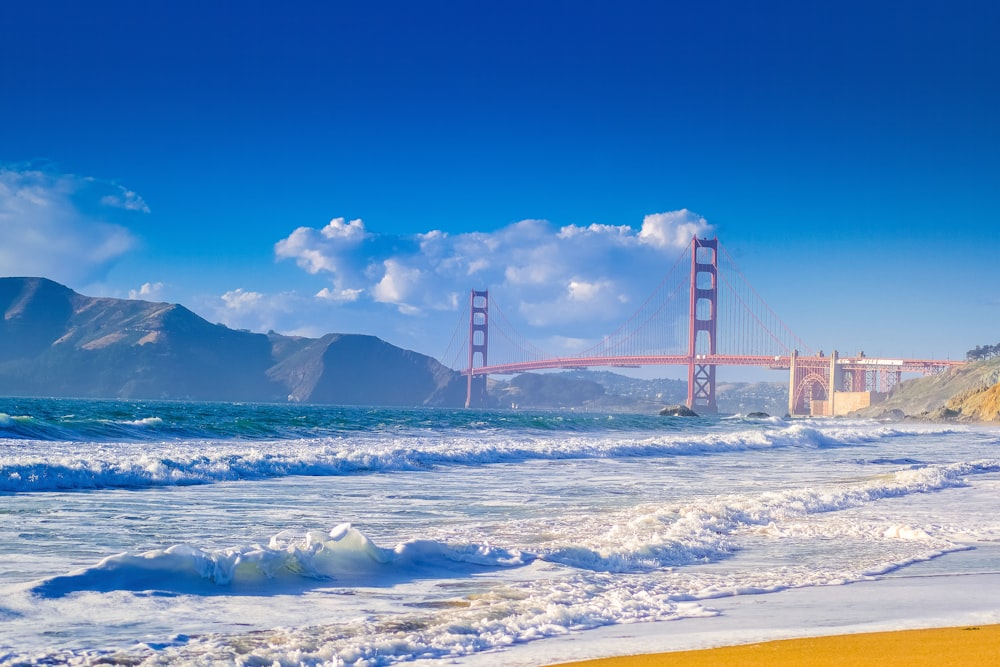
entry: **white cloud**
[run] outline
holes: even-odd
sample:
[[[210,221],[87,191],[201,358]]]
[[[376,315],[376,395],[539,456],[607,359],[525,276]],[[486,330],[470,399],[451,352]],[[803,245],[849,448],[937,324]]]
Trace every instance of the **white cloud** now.
[[[289,316],[297,311],[308,312],[309,301],[292,293],[267,294],[242,288],[236,288],[214,298],[195,304],[201,312],[206,313],[209,319],[235,329],[245,329],[257,332],[272,330],[287,330],[286,323]]]
[[[410,236],[383,235],[367,230],[361,219],[347,223],[339,217],[322,229],[300,227],[274,245],[277,259],[291,259],[310,274],[327,276],[329,284],[316,291],[314,300],[336,308],[363,307],[365,301],[390,305],[405,315],[419,316],[427,323],[433,312],[452,312],[460,319],[470,289],[488,289],[515,326],[535,327],[539,341],[558,334],[589,340],[603,335],[649,295],[672,264],[687,247],[693,234],[706,235],[713,230],[704,218],[685,209],[646,216],[639,229],[626,225],[589,224],[557,227],[544,220],[522,220],[491,232],[451,234],[436,230]]]
[[[315,294],[316,298],[327,301],[340,302],[356,302],[364,292],[360,289],[332,289],[325,287]]]
[[[543,286],[556,279],[560,268],[554,263],[558,256],[552,248],[544,250],[525,251],[524,256],[518,264],[507,266],[504,273],[507,282],[518,285],[529,286]]]
[[[372,288],[361,278],[366,261],[363,250],[366,243],[377,242],[377,237],[367,232],[362,220],[356,219],[348,222],[343,218],[334,218],[322,229],[300,227],[274,245],[277,259],[294,259],[299,267],[311,274],[332,274],[335,285],[334,295],[347,296]]]
[[[315,230],[304,227],[300,227],[292,232],[290,236],[277,243],[275,247],[276,256],[280,259],[294,258],[299,266],[313,275],[321,271],[336,272],[337,266],[334,255],[324,251],[316,242],[318,236]]]
[[[407,303],[407,300],[414,291],[419,288],[422,277],[421,270],[405,266],[399,261],[395,259],[389,259],[384,262],[385,272],[382,278],[374,287],[373,293],[376,301],[398,305],[401,311],[408,314],[417,314],[420,309]]]
[[[99,279],[113,263],[134,248],[137,242],[132,233],[115,218],[137,211],[149,211],[139,195],[114,184],[110,184],[97,179],[33,169],[0,168],[0,270],[5,275],[23,275],[44,276],[72,286]],[[90,211],[103,211],[99,216]],[[107,209],[121,209],[116,213]]]
[[[631,227],[626,225],[620,226],[603,225],[594,223],[586,227],[582,227],[574,225],[563,226],[559,231],[558,237],[562,239],[567,239],[582,235],[600,235],[604,237],[626,239],[633,235],[634,231]]]
[[[249,312],[254,311],[265,297],[261,293],[253,291],[246,291],[241,288],[224,293],[221,298],[228,310],[237,313]]]
[[[712,228],[704,218],[686,209],[676,211],[653,214],[645,216],[639,236],[640,241],[657,248],[685,249],[693,237],[706,235]]]
[[[143,198],[136,193],[121,186],[116,186],[118,193],[106,195],[99,200],[103,205],[137,212],[150,213],[150,210]]]
[[[146,282],[137,290],[133,289],[129,291],[128,298],[134,300],[138,299],[150,301],[160,300],[164,285],[161,281],[154,283]]]
[[[612,287],[611,281],[605,280],[594,282],[589,282],[578,280],[571,280],[568,286],[568,298],[575,301],[586,302],[590,302],[595,300]]]
[[[365,230],[362,220],[356,219],[346,223],[344,218],[334,218],[321,231],[322,235],[328,239],[346,242],[356,242],[361,240],[368,236]]]

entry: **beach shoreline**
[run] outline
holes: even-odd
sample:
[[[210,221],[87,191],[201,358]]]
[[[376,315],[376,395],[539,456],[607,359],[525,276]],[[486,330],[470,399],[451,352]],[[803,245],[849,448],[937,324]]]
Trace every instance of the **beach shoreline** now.
[[[551,667],[701,667],[735,665],[742,667],[788,666],[808,664],[814,667],[832,667],[844,665],[915,666],[946,667],[964,665],[1000,665],[1000,625],[970,626],[833,635],[769,641],[706,649],[611,657],[557,664]]]
[[[665,654],[672,665],[679,654],[692,652],[715,655],[715,650],[793,640],[811,641],[842,637],[968,627],[991,628],[1000,625],[1000,601],[994,592],[1000,589],[1000,545],[980,544],[975,549],[947,554],[939,558],[909,566],[883,579],[848,584],[799,588],[770,593],[721,597],[700,602],[711,615],[647,623],[618,624],[529,642],[502,650],[503,664],[512,667],[539,667],[580,663],[610,667],[621,665],[661,665]],[[458,658],[454,663],[475,667],[497,664],[497,651]],[[993,628],[976,637],[996,637]],[[838,664],[866,664],[862,662],[842,662]],[[935,660],[936,665],[950,664]]]

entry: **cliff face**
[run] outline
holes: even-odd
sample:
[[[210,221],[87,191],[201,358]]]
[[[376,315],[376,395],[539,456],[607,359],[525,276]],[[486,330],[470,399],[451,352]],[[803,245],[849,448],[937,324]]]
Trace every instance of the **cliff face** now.
[[[371,336],[329,335],[319,340],[244,332],[209,322],[177,304],[87,297],[44,278],[0,278],[0,394],[49,396],[244,401],[296,401],[325,403],[391,405],[461,405],[464,400],[459,376],[431,358],[392,346]]]
[[[958,412],[958,419],[988,422],[1000,422],[1000,382],[990,386],[972,390],[949,400],[944,408]]]
[[[966,421],[1000,421],[1000,358],[985,361],[971,362],[963,366],[950,369],[937,375],[909,380],[900,384],[883,403],[855,412],[859,416],[877,418],[900,413],[909,416],[931,419],[952,419]]]

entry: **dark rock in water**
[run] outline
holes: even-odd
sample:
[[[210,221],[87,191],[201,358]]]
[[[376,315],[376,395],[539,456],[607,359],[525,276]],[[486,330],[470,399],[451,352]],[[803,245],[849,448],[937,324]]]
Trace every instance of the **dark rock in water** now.
[[[769,413],[763,412],[751,412],[746,415],[747,418],[761,419],[770,417]]]
[[[882,421],[902,421],[906,419],[905,413],[899,409],[891,409],[881,413],[877,418]]]
[[[665,416],[695,417],[699,417],[696,413],[685,405],[674,405],[663,408],[658,415]]]

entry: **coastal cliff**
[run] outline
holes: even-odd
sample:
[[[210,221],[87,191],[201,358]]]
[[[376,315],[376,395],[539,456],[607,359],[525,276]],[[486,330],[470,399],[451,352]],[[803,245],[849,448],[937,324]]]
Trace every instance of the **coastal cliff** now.
[[[943,420],[989,422],[1000,422],[1000,358],[974,362],[945,371],[937,375],[909,380],[900,384],[885,401],[877,405],[854,412],[856,416],[879,418],[904,416],[932,420]]]

